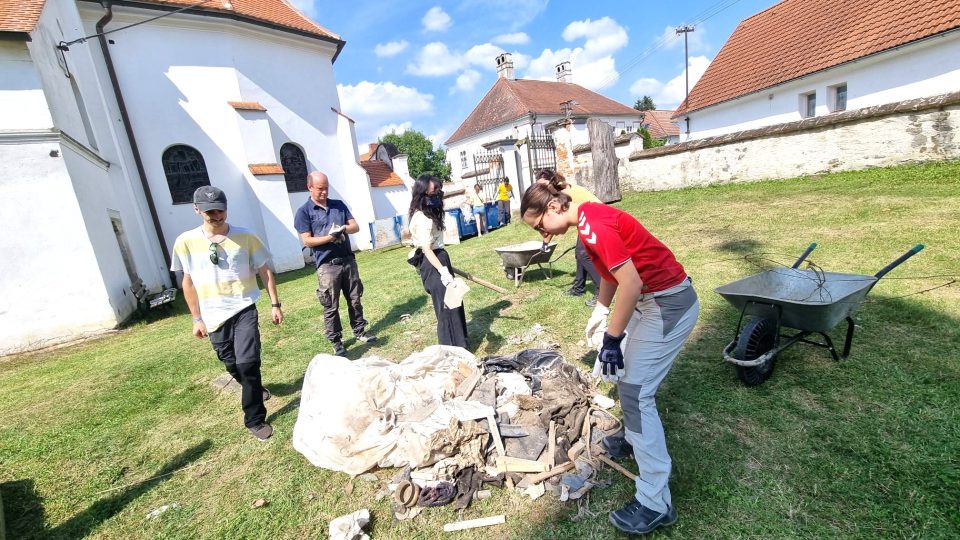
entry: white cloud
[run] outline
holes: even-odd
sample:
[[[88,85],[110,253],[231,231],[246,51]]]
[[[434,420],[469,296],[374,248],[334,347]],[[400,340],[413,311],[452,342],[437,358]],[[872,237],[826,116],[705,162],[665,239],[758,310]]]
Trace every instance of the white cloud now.
[[[650,95],[659,109],[674,109],[685,99],[686,84],[684,71],[682,69],[679,74],[665,83],[651,78],[643,78],[636,81],[630,86],[630,95],[638,97],[645,95]],[[690,57],[690,76],[689,83],[691,90],[705,72],[711,60],[704,56]]]
[[[656,79],[652,78],[642,78],[635,81],[630,87],[629,91],[632,96],[642,97],[642,96],[647,95],[652,96],[658,94],[662,89],[664,85]]]
[[[441,128],[434,133],[426,136],[433,144],[434,148],[441,147],[443,143],[449,135],[448,130]]]
[[[484,43],[470,48],[463,56],[464,63],[475,65],[493,72],[496,68],[495,58],[505,51],[499,46],[488,43]]]
[[[365,121],[383,122],[393,120],[405,119],[414,116],[429,114],[433,112],[433,95],[420,93],[417,89],[395,84],[391,82],[375,83],[367,81],[363,81],[354,85],[337,85],[343,112],[359,123]]]
[[[374,52],[377,57],[391,57],[396,55],[405,50],[409,46],[409,42],[405,40],[401,40],[399,41],[393,41],[385,43],[377,44],[374,49]]]
[[[389,124],[381,126],[377,131],[376,137],[377,141],[385,135],[392,134],[402,134],[412,129],[412,122],[408,121],[397,124]]]
[[[563,38],[567,41],[586,39],[583,47],[565,48],[554,51],[550,49],[544,49],[538,57],[529,60],[529,67],[523,77],[542,80],[556,80],[555,65],[565,61],[570,61],[574,82],[589,89],[598,90],[619,80],[619,73],[616,69],[613,54],[627,45],[628,39],[626,31],[614,20],[607,16],[595,21],[589,20],[571,22],[563,31]]]
[[[408,64],[406,71],[411,74],[423,76],[440,76],[449,75],[460,71],[464,64],[463,58],[458,54],[451,52],[445,44],[441,42],[433,42],[426,45],[417,56],[416,63]]]
[[[434,6],[428,10],[421,20],[425,31],[429,31],[442,32],[448,30],[452,24],[452,18],[438,6]]]
[[[688,49],[690,53],[701,52],[705,52],[708,48],[706,40],[707,34],[706,28],[702,25],[697,25],[694,31],[687,33]],[[672,49],[683,48],[684,36],[676,33],[676,26],[666,26],[657,42],[658,43],[664,43],[664,48],[668,50]]]
[[[468,69],[457,77],[455,87],[451,89],[450,93],[453,94],[456,90],[467,92],[473,90],[481,78],[481,74],[475,70],[471,69]]]
[[[626,30],[610,17],[604,17],[595,21],[589,19],[582,21],[574,21],[565,28],[562,34],[563,39],[569,42],[582,38],[586,39],[584,47],[585,52],[592,58],[602,57],[613,53],[627,45],[628,41]]]
[[[498,35],[492,39],[493,43],[516,45],[520,45],[529,43],[530,39],[529,35],[523,32],[517,32],[515,33],[510,33]]]

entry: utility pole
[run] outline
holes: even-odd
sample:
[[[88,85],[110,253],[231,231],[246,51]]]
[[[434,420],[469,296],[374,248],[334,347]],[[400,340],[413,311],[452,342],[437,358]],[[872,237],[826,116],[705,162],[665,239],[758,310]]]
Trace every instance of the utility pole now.
[[[685,101],[688,97],[689,93],[689,72],[688,49],[688,43],[687,34],[696,30],[693,26],[686,25],[676,28],[676,34],[681,34],[682,32],[684,36],[685,52]]]

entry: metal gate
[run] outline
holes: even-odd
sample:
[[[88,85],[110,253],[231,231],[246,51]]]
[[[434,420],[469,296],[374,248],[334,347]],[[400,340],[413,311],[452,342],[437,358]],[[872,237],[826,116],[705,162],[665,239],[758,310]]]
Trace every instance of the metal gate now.
[[[503,156],[498,152],[489,152],[474,153],[474,171],[478,172],[474,178],[475,182],[481,186],[483,195],[485,200],[496,201],[498,184],[503,176]]]
[[[549,169],[556,170],[557,166],[555,141],[552,136],[547,134],[531,134],[527,147],[528,168],[530,177],[531,185],[535,180],[537,173],[544,169]]]

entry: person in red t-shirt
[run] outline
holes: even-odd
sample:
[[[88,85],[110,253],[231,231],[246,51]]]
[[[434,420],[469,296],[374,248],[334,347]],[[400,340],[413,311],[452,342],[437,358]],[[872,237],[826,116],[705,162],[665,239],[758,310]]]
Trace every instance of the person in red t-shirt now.
[[[597,304],[587,326],[588,341],[594,341],[596,335],[603,333],[594,373],[616,381],[624,415],[624,439],[618,447],[605,440],[605,445],[615,453],[631,447],[639,469],[634,499],[621,509],[611,513],[610,520],[614,526],[628,533],[645,534],[661,526],[673,525],[677,519],[668,484],[672,465],[655,401],[656,390],[669,371],[678,352],[693,330],[699,311],[698,298],[685,271],[669,249],[628,213],[601,203],[574,203],[569,196],[545,184],[535,184],[525,191],[520,210],[522,220],[545,237],[563,233],[574,226],[601,278]],[[617,302],[608,324],[609,307],[616,294]]]

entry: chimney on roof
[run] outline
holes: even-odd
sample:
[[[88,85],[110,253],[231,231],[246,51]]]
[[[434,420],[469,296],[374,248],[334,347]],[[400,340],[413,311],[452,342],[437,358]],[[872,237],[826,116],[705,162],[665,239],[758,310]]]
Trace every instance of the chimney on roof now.
[[[514,66],[511,53],[502,53],[496,57],[496,64],[498,77],[513,80],[514,78]]]
[[[556,77],[558,82],[565,83],[573,83],[572,72],[570,61],[566,61],[561,63],[556,66]]]

